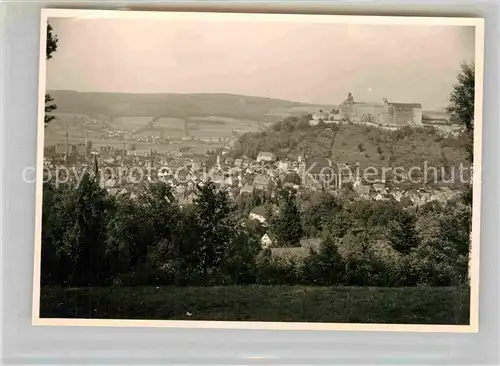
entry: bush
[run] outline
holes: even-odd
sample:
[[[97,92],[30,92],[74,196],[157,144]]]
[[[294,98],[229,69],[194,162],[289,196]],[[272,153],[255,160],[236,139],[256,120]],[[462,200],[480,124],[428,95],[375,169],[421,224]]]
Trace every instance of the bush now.
[[[294,285],[301,282],[301,275],[302,269],[298,262],[292,259],[272,258],[270,250],[264,250],[258,257],[256,264],[257,274],[256,276],[258,284],[269,285],[277,285],[281,284]]]
[[[322,242],[319,252],[311,251],[310,255],[306,259],[303,268],[302,280],[307,284],[318,285],[338,285],[343,283],[344,279],[344,274],[345,264],[339,253],[334,239],[329,235],[326,240]]]

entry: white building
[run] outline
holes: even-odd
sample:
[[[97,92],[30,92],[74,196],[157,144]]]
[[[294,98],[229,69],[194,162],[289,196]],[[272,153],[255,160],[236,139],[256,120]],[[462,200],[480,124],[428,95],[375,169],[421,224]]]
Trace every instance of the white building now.
[[[271,247],[273,245],[274,241],[272,237],[267,233],[262,236],[261,241],[262,248],[266,249]]]
[[[275,162],[277,158],[276,155],[270,152],[260,152],[257,157],[257,162]]]
[[[251,210],[250,214],[249,215],[249,219],[258,221],[262,224],[266,224],[267,222],[267,213],[266,209],[262,206],[258,206]]]

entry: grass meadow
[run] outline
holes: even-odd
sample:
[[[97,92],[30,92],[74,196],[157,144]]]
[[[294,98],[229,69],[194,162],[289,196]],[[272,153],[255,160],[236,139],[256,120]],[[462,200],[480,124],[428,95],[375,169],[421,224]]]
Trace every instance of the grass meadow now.
[[[42,288],[40,317],[45,318],[73,318],[183,320],[249,321],[311,322],[344,323],[425,324],[469,324],[469,289],[462,287],[401,287],[397,288],[367,287],[271,286],[250,285],[244,286],[200,287],[128,287],[100,288],[64,288],[46,287]]]

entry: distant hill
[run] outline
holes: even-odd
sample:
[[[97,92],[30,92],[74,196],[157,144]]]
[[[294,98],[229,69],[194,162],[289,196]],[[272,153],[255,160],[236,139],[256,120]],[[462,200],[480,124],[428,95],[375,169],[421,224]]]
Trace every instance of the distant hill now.
[[[117,93],[80,92],[63,90],[53,90],[49,92],[57,106],[57,113],[85,114],[92,118],[104,118],[115,119],[121,117],[143,117],[194,118],[217,116],[241,119],[247,119],[262,122],[274,122],[286,116],[308,112],[313,112],[321,108],[332,108],[334,106],[316,105],[270,98],[225,94],[139,94]]]
[[[379,169],[383,167],[402,167],[406,169],[416,166],[421,168],[426,161],[429,167],[449,167],[458,168],[461,162],[468,167],[466,150],[467,140],[464,136],[452,137],[443,137],[432,127],[411,128],[407,127],[394,131],[389,131],[370,126],[351,124],[310,126],[305,118],[289,117],[265,131],[245,134],[239,138],[234,147],[232,154],[236,158],[245,155],[255,158],[260,151],[271,151],[281,158],[289,158],[294,160],[301,155],[307,158],[316,158],[323,157],[328,158],[337,163],[346,163],[352,166],[359,164],[361,169],[372,167]]]
[[[297,116],[315,112],[320,109],[329,110],[335,106],[309,104],[269,98],[227,94],[139,94],[117,93],[80,92],[64,90],[50,90],[49,92],[58,108],[53,113],[57,118],[49,124],[45,131],[45,143],[62,142],[67,132],[71,139],[81,139],[85,136],[94,140],[103,138],[122,141],[120,137],[114,138],[115,134],[130,132],[137,138],[152,136],[179,138],[187,135],[195,137],[225,138],[248,132],[262,131],[274,123],[290,116]]]

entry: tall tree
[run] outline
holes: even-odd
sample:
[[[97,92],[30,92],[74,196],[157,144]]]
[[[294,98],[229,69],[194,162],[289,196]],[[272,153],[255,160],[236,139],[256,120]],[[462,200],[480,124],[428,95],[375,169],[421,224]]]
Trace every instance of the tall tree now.
[[[389,221],[387,229],[387,235],[392,247],[403,254],[407,254],[418,245],[417,234],[415,230],[415,217],[411,214],[402,210],[399,216]]]
[[[475,82],[475,67],[474,63],[469,64],[464,61],[461,65],[461,70],[457,77],[457,83],[454,85],[453,90],[450,96],[449,103],[446,110],[456,120],[463,123],[469,133],[473,130],[474,108]]]
[[[319,252],[313,253],[306,259],[305,276],[309,278],[311,282],[317,285],[338,285],[342,280],[342,276],[345,269],[345,264],[339,252],[334,238],[330,235],[329,235],[322,241]]]
[[[283,189],[280,193],[282,204],[279,216],[273,221],[273,231],[277,237],[278,246],[284,247],[291,246],[298,246],[301,238],[303,234],[303,230],[301,224],[301,217],[298,205],[297,204],[295,191],[291,189]]]
[[[461,70],[457,76],[457,82],[454,86],[449,99],[449,103],[446,109],[453,119],[461,123],[465,126],[469,141],[466,148],[470,161],[473,162],[473,139],[474,117],[475,75],[475,66],[474,62],[470,63],[463,62],[461,65]]]
[[[198,196],[195,202],[195,214],[199,236],[198,244],[199,264],[204,278],[208,282],[210,274],[224,266],[226,258],[227,251],[234,237],[236,224],[234,220],[233,209],[226,191],[218,191],[216,187],[211,181],[206,184],[198,187]]]
[[[98,182],[91,178],[89,174],[85,174],[79,186],[74,189],[68,189],[61,192],[63,195],[56,207],[57,215],[55,221],[58,225],[63,224],[65,229],[57,232],[56,244],[58,253],[68,264],[68,277],[69,283],[75,286],[104,285],[108,274],[108,264],[105,257],[106,243],[105,233],[108,220],[112,211],[113,203],[104,190],[100,188]]]
[[[56,52],[58,45],[58,37],[54,32],[52,27],[50,23],[47,26],[46,54],[46,61],[52,58],[54,52]],[[45,111],[44,120],[45,126],[50,122],[55,119],[55,116],[48,114],[57,108],[56,104],[52,103],[54,99],[49,95],[51,94],[45,93]]]

